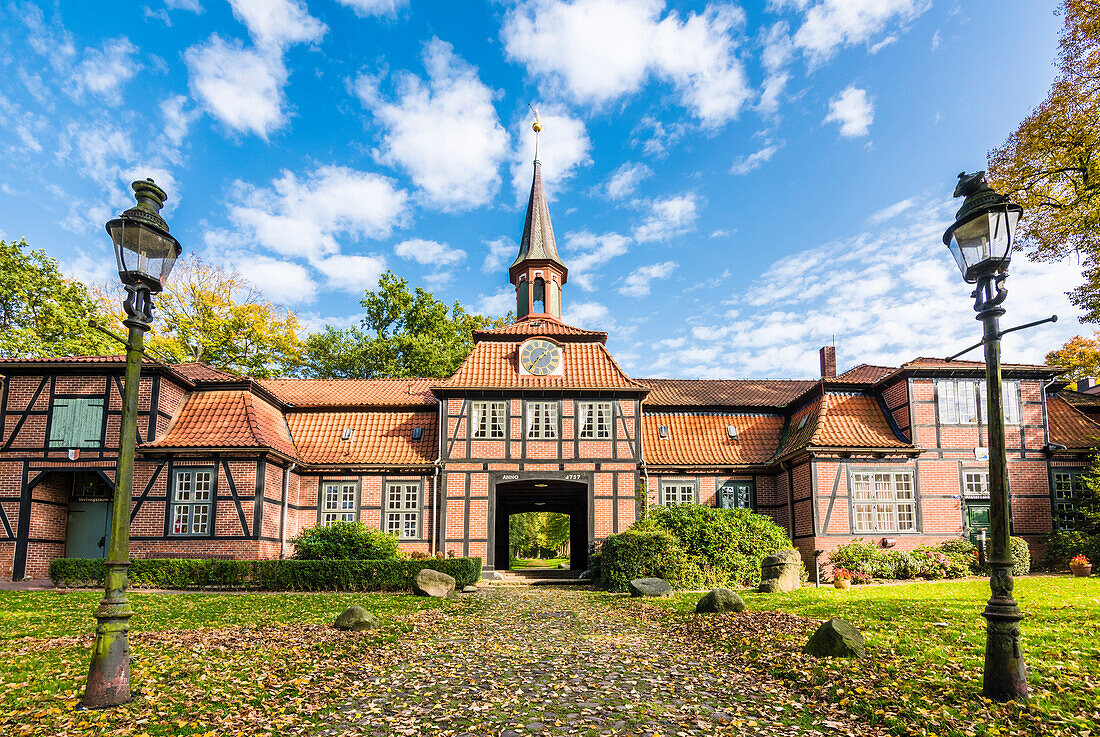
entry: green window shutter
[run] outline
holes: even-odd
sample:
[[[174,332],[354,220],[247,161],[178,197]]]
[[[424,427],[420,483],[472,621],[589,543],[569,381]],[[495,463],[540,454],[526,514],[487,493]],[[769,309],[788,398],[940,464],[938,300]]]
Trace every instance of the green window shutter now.
[[[49,447],[69,447],[69,441],[72,431],[74,416],[72,400],[68,399],[55,399],[53,403],[50,431],[50,435],[48,443]]]
[[[102,443],[102,422],[104,407],[104,402],[102,398],[87,398],[74,400],[74,408],[73,433],[70,440],[72,447],[99,447]]]

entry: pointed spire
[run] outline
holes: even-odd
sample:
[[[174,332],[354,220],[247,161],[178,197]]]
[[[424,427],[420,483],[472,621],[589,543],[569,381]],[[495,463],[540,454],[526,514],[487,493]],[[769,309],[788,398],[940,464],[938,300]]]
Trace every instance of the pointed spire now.
[[[521,241],[519,252],[512,265],[513,269],[525,261],[530,260],[550,261],[565,269],[557,250],[541,173],[541,162],[535,159],[533,179]]]

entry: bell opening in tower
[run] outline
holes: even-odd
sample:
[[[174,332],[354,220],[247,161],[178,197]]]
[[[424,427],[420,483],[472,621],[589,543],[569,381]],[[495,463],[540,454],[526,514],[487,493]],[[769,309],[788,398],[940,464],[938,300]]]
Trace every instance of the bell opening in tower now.
[[[534,280],[533,287],[533,312],[537,314],[546,314],[546,308],[545,281],[540,277]]]

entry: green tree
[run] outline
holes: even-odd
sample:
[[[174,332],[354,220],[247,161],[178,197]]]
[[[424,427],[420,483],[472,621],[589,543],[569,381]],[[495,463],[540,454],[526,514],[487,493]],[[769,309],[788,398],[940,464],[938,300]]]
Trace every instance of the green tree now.
[[[1069,340],[1060,349],[1047,353],[1045,360],[1047,365],[1061,368],[1067,371],[1063,378],[1074,381],[1088,377],[1095,377],[1100,376],[1100,330],[1091,338],[1077,336]]]
[[[14,358],[112,354],[120,351],[120,347],[104,334],[89,327],[89,319],[102,320],[98,304],[81,282],[65,278],[60,272],[57,262],[40,250],[29,250],[25,240],[10,243],[0,240],[0,357]]]
[[[377,289],[367,290],[360,304],[365,308],[360,327],[337,329],[330,326],[307,337],[305,344],[303,374],[318,378],[375,378],[446,377],[454,373],[473,348],[473,330],[507,324],[508,318],[494,318],[468,313],[457,301],[450,307],[420,287],[411,292],[407,281],[388,271],[380,277]]]
[[[298,336],[299,323],[295,314],[264,299],[259,291],[239,273],[226,267],[208,264],[195,255],[179,260],[168,280],[163,292],[155,298],[155,319],[146,341],[155,356],[162,356],[176,362],[202,361],[220,369],[258,378],[266,378],[296,372],[301,362],[301,342]],[[114,313],[120,330],[123,317],[118,296],[111,288],[100,289],[100,298]]]
[[[570,517],[565,513],[540,513],[542,517],[542,528],[546,547],[555,551],[561,551],[569,540],[570,536]]]
[[[1084,310],[1084,321],[1100,322],[1100,116],[1100,0],[1064,0],[1057,76],[1045,100],[1030,113],[1002,146],[990,152],[988,159],[990,182],[997,190],[1010,196],[1025,208],[1025,216],[1018,233],[1019,247],[1028,249],[1031,260],[1054,261],[1075,257],[1083,264],[1084,283],[1069,293],[1072,301]]]

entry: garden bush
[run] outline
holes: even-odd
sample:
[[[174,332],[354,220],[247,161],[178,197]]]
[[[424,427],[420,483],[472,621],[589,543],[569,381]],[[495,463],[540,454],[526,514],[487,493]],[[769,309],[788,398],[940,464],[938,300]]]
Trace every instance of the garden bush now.
[[[748,586],[759,585],[761,560],[768,555],[793,547],[787,533],[770,518],[744,509],[721,509],[699,504],[680,504],[652,509],[647,517],[634,526],[634,530],[662,530],[673,536],[685,553],[687,561],[683,574],[683,587],[720,587],[736,583]]]
[[[301,560],[384,560],[399,558],[397,535],[388,534],[359,522],[337,521],[325,526],[318,526],[305,529],[291,541],[295,551],[294,557]]]
[[[1010,537],[1010,549],[1013,562],[1012,576],[1021,576],[1030,573],[1031,569],[1031,564],[1030,549],[1027,543],[1023,538],[1015,537]],[[976,564],[974,569],[987,576],[990,572],[988,566],[981,567],[979,568]],[[987,557],[989,553],[987,547]]]
[[[1078,555],[1084,555],[1091,561],[1100,561],[1100,533],[1091,533],[1073,530],[1063,530],[1048,534],[1044,540],[1046,547],[1044,564],[1048,569],[1064,571],[1068,569],[1069,560]]]
[[[370,591],[411,589],[416,575],[425,568],[441,571],[454,577],[459,588],[476,583],[481,575],[481,558],[418,559],[371,560],[223,560],[201,559],[136,559],[131,561],[129,576],[132,587],[177,589],[202,588],[271,591]],[[100,585],[105,573],[105,561],[100,559],[56,559],[50,563],[49,575],[56,586]]]
[[[912,551],[882,550],[866,540],[858,539],[839,547],[830,554],[829,563],[834,568],[843,568],[854,573],[862,573],[878,579],[890,579],[905,580],[919,577],[929,579],[958,578],[979,573],[977,561],[977,549],[966,539],[948,540],[937,546],[921,546]],[[1013,575],[1022,575],[1016,570],[1030,571],[1029,554],[1026,542],[1019,538],[1012,538],[1015,566]]]
[[[593,582],[600,588],[616,592],[626,591],[629,581],[637,578],[654,577],[664,579],[675,587],[691,587],[695,585],[696,572],[691,570],[683,548],[671,534],[662,530],[642,530],[630,529],[625,532],[609,536],[603,542],[597,555],[590,556]]]

